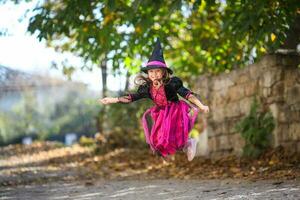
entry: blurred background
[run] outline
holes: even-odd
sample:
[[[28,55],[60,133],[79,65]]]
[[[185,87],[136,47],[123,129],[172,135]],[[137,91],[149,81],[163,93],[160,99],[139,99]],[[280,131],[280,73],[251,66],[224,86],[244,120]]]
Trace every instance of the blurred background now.
[[[266,179],[295,179],[300,177],[300,7],[299,0],[267,0],[263,1],[241,0],[175,0],[169,1],[151,0],[0,0],[0,187],[12,187],[23,184],[53,182],[62,191],[60,181],[86,181],[84,187],[92,184],[94,180],[129,177],[140,180],[149,178],[164,179],[172,178],[187,179],[225,179],[230,178],[259,180]],[[198,140],[197,155],[192,162],[188,162],[185,154],[180,151],[167,163],[153,154],[146,143],[141,125],[142,114],[154,103],[145,99],[129,104],[116,104],[104,106],[97,103],[97,99],[107,96],[119,96],[136,90],[134,78],[146,63],[153,49],[153,45],[157,36],[161,40],[167,65],[183,80],[185,86],[195,92],[202,102],[210,107],[210,114],[200,113],[190,136]],[[8,198],[18,193],[8,188],[5,194]],[[57,198],[65,198],[53,190]],[[283,182],[275,182],[272,186],[276,187]]]
[[[295,56],[290,60],[298,60],[300,48],[299,2],[295,0],[276,0],[255,2],[251,1],[201,0],[151,1],[150,0],[90,1],[78,0],[74,1],[0,0],[0,146],[16,143],[29,144],[35,140],[55,140],[70,145],[79,140],[82,136],[94,138],[96,134],[111,142],[112,147],[145,144],[140,122],[141,117],[146,108],[152,104],[147,100],[128,105],[118,105],[104,106],[96,104],[96,99],[106,96],[117,96],[136,89],[132,80],[150,56],[155,38],[160,37],[162,42],[167,63],[184,81],[185,85],[197,93],[204,103],[209,105],[214,113],[222,118],[221,123],[215,116],[201,117],[192,133],[194,138],[207,131],[201,140],[206,142],[201,146],[206,152],[209,145],[215,153],[226,139],[222,138],[213,139],[214,133],[221,133],[226,135],[229,131],[224,124],[235,124],[250,112],[251,103],[249,97],[246,103],[237,102],[240,108],[232,107],[232,111],[220,110],[217,106],[222,105],[213,99],[221,92],[214,93],[211,91],[233,86],[225,80],[235,81],[233,77],[228,78],[226,74],[234,74],[250,65],[254,65],[267,55]],[[229,98],[223,103],[231,103],[235,95],[247,96],[238,81],[237,87],[228,92]],[[256,92],[249,94],[261,98],[267,97],[259,84],[253,87]],[[237,140],[241,142],[240,147],[233,143],[227,150],[231,152],[241,148],[243,143],[239,135]],[[264,59],[270,66],[281,59],[276,57]],[[263,83],[268,81],[259,69],[255,69],[253,74],[260,74]],[[281,143],[275,134],[274,144]],[[267,130],[272,133],[276,122]],[[297,69],[299,63],[295,62],[293,66]],[[298,145],[298,135],[296,141],[292,145]],[[273,91],[272,82],[268,89]],[[267,107],[275,102],[267,102]],[[229,113],[239,113],[238,117]],[[226,81],[217,82],[222,78]],[[298,80],[297,75],[294,80]]]

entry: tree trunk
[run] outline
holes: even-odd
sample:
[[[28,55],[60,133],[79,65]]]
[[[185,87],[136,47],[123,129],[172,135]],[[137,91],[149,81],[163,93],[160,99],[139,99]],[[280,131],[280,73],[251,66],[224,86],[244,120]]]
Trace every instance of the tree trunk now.
[[[101,70],[102,80],[102,97],[106,97],[107,93],[107,62],[106,55],[101,62],[100,66]]]
[[[126,73],[126,81],[124,90],[127,91],[128,91],[129,87],[129,81],[130,75],[128,71]]]
[[[290,29],[288,33],[287,31],[287,38],[283,45],[279,48],[285,49],[289,49],[294,50],[296,51],[298,43],[299,45],[300,43],[300,15],[298,15],[295,19],[294,23],[292,24]]]
[[[102,87],[102,91],[101,98],[103,98],[107,96],[107,62],[106,55],[101,62],[100,65],[101,71]],[[97,121],[97,128],[99,133],[103,133],[106,132],[107,127],[104,125],[108,123],[105,123],[107,119],[106,114],[106,110],[107,110],[105,105],[103,105],[100,110],[98,114]]]

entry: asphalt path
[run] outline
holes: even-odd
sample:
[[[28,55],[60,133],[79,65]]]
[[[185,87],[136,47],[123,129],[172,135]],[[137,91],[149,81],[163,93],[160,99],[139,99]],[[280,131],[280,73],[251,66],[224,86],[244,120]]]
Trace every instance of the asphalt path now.
[[[255,199],[270,199],[274,200],[291,199],[300,200],[300,180],[283,180],[251,181],[231,179],[225,180],[187,180],[170,179],[166,180],[104,180],[91,182],[85,181],[70,182],[62,181],[52,182],[44,184],[38,184],[11,186],[0,186],[0,200],[10,199],[31,200],[56,200],[58,199],[63,200],[67,199],[74,200],[104,200],[108,199],[125,200],[150,200],[157,199],[172,200],[183,199],[192,200],[196,199],[213,200]]]

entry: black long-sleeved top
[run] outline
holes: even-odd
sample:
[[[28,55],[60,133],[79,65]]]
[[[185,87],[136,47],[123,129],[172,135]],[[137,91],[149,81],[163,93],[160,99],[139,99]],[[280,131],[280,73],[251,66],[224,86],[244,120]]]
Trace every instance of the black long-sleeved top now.
[[[194,94],[190,90],[184,87],[181,79],[177,77],[172,77],[167,84],[164,85],[165,92],[167,100],[169,101],[173,101],[175,102],[179,100],[177,93],[181,96],[187,99],[190,94]],[[142,84],[144,85],[140,85],[136,93],[132,93],[128,94],[129,96],[129,98],[120,98],[120,101],[124,103],[128,103],[131,102],[136,101],[143,98],[148,98],[152,99],[150,92],[150,84]]]

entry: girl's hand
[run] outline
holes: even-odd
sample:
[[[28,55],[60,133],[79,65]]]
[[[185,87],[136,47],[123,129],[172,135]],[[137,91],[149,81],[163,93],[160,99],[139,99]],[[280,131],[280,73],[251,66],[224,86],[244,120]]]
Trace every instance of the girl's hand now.
[[[203,106],[199,107],[201,109],[199,110],[205,113],[209,113],[209,107],[207,106]]]
[[[98,99],[98,102],[106,105],[107,104],[115,103],[119,102],[118,99],[119,98],[106,97],[102,99]]]

